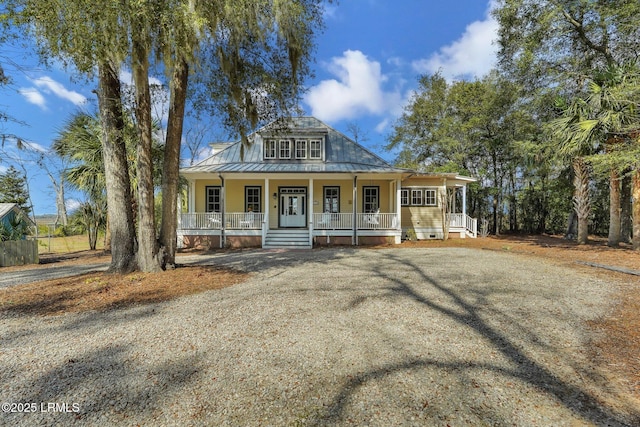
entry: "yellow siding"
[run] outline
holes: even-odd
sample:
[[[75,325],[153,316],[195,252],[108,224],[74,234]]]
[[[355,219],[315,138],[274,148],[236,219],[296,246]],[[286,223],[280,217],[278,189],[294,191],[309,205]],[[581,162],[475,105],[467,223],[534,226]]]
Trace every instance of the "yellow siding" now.
[[[402,228],[437,228],[439,231],[442,227],[442,215],[440,209],[437,207],[413,206],[405,207],[407,206],[401,208],[401,224]]]
[[[314,192],[313,196],[314,204],[314,213],[323,213],[324,196],[324,192],[323,188],[326,186],[336,187],[336,186],[340,188],[340,213],[348,213],[353,212],[353,205],[352,201],[353,197],[353,185],[352,181],[346,180],[333,181],[329,180],[314,180]]]
[[[358,196],[357,203],[357,212],[362,213],[363,211],[363,204],[364,200],[363,195],[363,187],[379,187],[379,202],[380,212],[385,213],[392,212],[396,209],[389,203],[394,200],[391,195],[389,180],[370,180],[359,180],[357,186],[357,192]],[[349,189],[349,193],[351,196],[352,188],[352,183],[350,183]]]
[[[227,179],[225,182],[225,200],[226,204],[225,208],[226,212],[245,212],[245,186],[260,187],[261,189],[262,203],[263,209],[267,195],[264,194],[264,180],[233,180]]]
[[[413,186],[422,187],[443,187],[443,178],[435,178],[415,177],[411,177],[402,181],[402,187],[409,187]]]
[[[269,227],[278,228],[278,201],[273,199],[273,194],[278,192],[280,187],[305,187],[309,190],[309,180],[305,179],[288,180],[280,179],[273,179],[269,181],[269,194],[265,193],[264,180],[260,179],[243,180],[231,179],[225,179],[226,204],[225,212],[243,212],[245,208],[245,186],[259,186],[262,190],[263,209],[267,205],[269,216]],[[323,209],[324,197],[323,190],[324,186],[338,186],[340,190],[340,213],[353,213],[353,181],[348,179],[335,180],[327,179],[316,179],[313,183],[313,192],[312,196],[314,213],[321,213]],[[357,211],[362,213],[363,201],[363,186],[379,186],[380,209],[383,213],[395,211],[395,186],[390,184],[390,180],[358,180]],[[195,180],[194,191],[194,212],[205,212],[206,192],[206,186],[221,186],[221,181],[217,179],[203,180]]]
[[[421,187],[428,187],[437,188],[437,193],[436,198],[437,202],[437,206],[403,206],[401,209],[401,225],[403,229],[412,228],[416,229],[425,228],[442,230],[442,215],[440,207],[440,194],[445,191],[443,180],[441,178],[419,177],[412,177],[402,181],[402,188]]]
[[[206,186],[221,186],[221,181],[218,179],[213,179],[211,180],[195,180],[194,193],[195,207],[194,212],[205,212],[206,194]]]

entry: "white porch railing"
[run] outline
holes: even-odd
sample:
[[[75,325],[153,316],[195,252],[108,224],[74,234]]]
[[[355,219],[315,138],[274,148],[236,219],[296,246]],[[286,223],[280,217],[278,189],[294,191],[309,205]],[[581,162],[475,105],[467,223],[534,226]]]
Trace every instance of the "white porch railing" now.
[[[352,229],[353,217],[353,213],[313,213],[313,226],[315,230],[341,230],[345,229],[348,230]]]
[[[262,225],[264,217],[264,213],[252,212],[233,212],[229,213],[225,213],[224,217],[225,223],[225,229],[229,230],[236,229],[262,229]]]
[[[474,237],[477,237],[477,219],[471,217],[465,214],[461,213],[450,213],[449,215],[450,221],[449,219],[450,228],[463,228],[467,232]]]
[[[199,230],[206,229],[220,229],[222,222],[222,214],[211,212],[209,213],[184,213],[180,214],[178,227],[181,229],[195,229]]]
[[[181,213],[180,218],[179,229],[192,229],[203,230],[208,229],[219,230],[223,227],[222,213]],[[263,229],[264,214],[256,212],[233,212],[224,214],[224,229]]]
[[[358,229],[397,229],[399,226],[398,215],[395,213],[373,213],[363,214],[361,213],[357,215],[357,221]]]

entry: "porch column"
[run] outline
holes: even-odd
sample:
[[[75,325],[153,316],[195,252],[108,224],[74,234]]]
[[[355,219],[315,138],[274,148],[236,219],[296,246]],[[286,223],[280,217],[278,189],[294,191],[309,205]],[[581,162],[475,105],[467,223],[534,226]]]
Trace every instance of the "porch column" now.
[[[309,225],[308,227],[309,231],[309,246],[313,246],[313,202],[314,186],[314,182],[313,178],[310,178],[309,181],[308,207]]]
[[[270,188],[270,183],[269,178],[265,178],[264,191],[264,196],[263,203],[264,201],[263,215],[262,238],[262,246],[266,245],[265,244],[267,231],[269,228],[269,214],[271,201]]]
[[[190,213],[194,213],[195,203],[195,182],[193,181],[189,181],[189,185],[188,206],[188,212]]]
[[[353,212],[353,218],[352,229],[353,233],[352,238],[352,245],[358,245],[357,232],[357,176],[354,176],[353,183],[353,190],[352,194],[353,202],[352,200]]]
[[[466,217],[466,184],[462,186],[462,212],[464,216],[465,219]]]
[[[396,181],[396,208],[397,228],[399,230],[401,230],[401,180],[399,179],[397,180]]]
[[[222,175],[218,174],[221,181],[221,221],[220,240],[220,248],[224,248],[226,244],[226,230],[225,232],[226,222],[225,216],[226,208],[226,200],[225,181]]]

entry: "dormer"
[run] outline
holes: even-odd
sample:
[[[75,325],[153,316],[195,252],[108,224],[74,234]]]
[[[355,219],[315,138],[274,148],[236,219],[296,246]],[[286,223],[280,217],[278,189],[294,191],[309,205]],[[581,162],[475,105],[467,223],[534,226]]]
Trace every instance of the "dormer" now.
[[[302,129],[290,129],[286,132],[262,132],[261,135],[263,142],[263,160],[271,161],[302,162],[322,162],[326,160],[326,143],[327,129],[322,128]]]

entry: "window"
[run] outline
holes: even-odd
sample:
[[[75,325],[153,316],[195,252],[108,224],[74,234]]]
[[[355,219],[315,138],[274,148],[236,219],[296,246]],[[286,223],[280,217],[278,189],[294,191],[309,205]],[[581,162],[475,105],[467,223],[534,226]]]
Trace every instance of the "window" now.
[[[437,190],[435,189],[426,189],[424,192],[425,198],[424,202],[425,206],[437,206]]]
[[[421,189],[412,189],[411,192],[411,205],[415,206],[419,206],[423,205],[423,201],[422,198],[423,194],[423,190]]]
[[[321,140],[311,140],[309,141],[310,147],[310,151],[309,155],[310,159],[322,159]]]
[[[340,196],[339,191],[339,187],[324,187],[324,201],[323,212],[327,213],[340,213],[339,206],[339,202]]]
[[[256,212],[261,212],[261,187],[245,187],[245,211],[247,212],[251,211]]]
[[[401,206],[409,206],[409,189],[401,189],[400,199],[401,203]]]
[[[217,186],[206,186],[206,199],[205,212],[221,212],[222,208],[221,187]]]
[[[279,157],[282,159],[287,159],[291,158],[291,141],[287,140],[280,140],[279,142],[280,146],[279,153]]]
[[[276,157],[276,141],[274,140],[265,140],[264,143],[264,158],[267,159],[275,159]]]
[[[307,155],[307,141],[305,140],[296,140],[295,143],[295,158],[298,159],[306,159]]]
[[[379,209],[379,200],[378,196],[379,192],[379,187],[375,186],[367,186],[363,188],[363,212],[367,213],[374,212]]]

